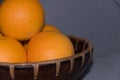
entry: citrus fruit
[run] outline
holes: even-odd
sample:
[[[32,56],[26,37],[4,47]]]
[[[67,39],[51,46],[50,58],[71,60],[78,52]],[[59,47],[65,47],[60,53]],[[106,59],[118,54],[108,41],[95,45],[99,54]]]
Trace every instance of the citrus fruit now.
[[[58,59],[68,57],[73,55],[74,54],[74,50],[73,45],[69,39],[68,37],[61,33],[55,32],[39,32],[39,33],[32,37],[29,42],[27,48],[28,62],[35,62],[44,61]]]
[[[6,0],[4,1],[3,1],[1,5],[0,18],[1,27],[1,31],[3,34],[22,41],[30,39],[33,35],[40,31],[41,31],[44,26],[44,10],[41,3],[40,4],[39,0]]]
[[[22,63],[27,61],[26,56],[26,52],[24,48],[20,42],[12,38],[5,36],[0,36],[0,62],[13,63]]]
[[[55,26],[50,24],[46,24],[43,29],[42,31],[44,32],[45,31],[51,31],[60,32],[60,30]]]

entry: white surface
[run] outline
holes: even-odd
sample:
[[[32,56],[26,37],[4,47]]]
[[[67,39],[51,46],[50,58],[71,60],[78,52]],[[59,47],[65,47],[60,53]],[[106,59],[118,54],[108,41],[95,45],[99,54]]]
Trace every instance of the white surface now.
[[[120,0],[116,0],[117,1],[119,2],[118,5],[115,1],[115,0],[40,0],[42,3],[45,9],[46,19],[46,23],[49,23],[54,25],[58,27],[63,33],[70,34],[77,36],[83,37],[89,39],[94,45],[94,54],[93,58],[94,60],[93,65],[91,68],[90,72],[85,76],[83,80],[120,80],[120,5],[119,7]]]
[[[120,80],[120,6],[113,1],[115,0],[41,0],[42,3],[45,9],[46,17],[46,23],[48,23],[52,24],[56,26],[64,33],[70,34],[82,37],[84,37],[90,40],[94,45],[94,54],[93,59],[94,57],[94,62],[92,67],[89,73],[85,76],[83,80]]]

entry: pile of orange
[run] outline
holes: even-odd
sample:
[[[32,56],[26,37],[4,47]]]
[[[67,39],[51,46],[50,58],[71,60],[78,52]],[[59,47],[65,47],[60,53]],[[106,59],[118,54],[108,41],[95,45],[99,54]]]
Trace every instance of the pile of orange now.
[[[0,62],[13,63],[20,63],[33,62],[37,62],[51,60],[68,57],[74,55],[74,50],[72,42],[70,41],[68,37],[61,32],[56,26],[50,24],[46,24],[45,21],[45,14],[44,9],[42,5],[39,0],[5,0],[1,3],[0,8]]]

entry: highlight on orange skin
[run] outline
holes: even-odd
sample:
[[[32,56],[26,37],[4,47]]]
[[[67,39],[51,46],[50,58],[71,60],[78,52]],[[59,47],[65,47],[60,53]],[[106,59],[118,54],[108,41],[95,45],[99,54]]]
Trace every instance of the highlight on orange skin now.
[[[71,56],[74,55],[74,50],[72,42],[68,39],[69,38],[61,33],[55,32],[39,32],[39,33],[32,37],[27,46],[27,52],[28,58],[28,62],[36,62],[45,61],[49,60],[58,59]]]
[[[44,25],[45,18],[44,11],[44,10],[41,3],[37,0],[7,0],[3,1],[1,5],[0,18],[1,31],[3,34],[22,41],[30,39],[31,37],[43,29]]]
[[[27,62],[27,58],[25,49],[24,48],[20,42],[12,38],[5,36],[0,36],[0,62],[11,63],[23,63]]]

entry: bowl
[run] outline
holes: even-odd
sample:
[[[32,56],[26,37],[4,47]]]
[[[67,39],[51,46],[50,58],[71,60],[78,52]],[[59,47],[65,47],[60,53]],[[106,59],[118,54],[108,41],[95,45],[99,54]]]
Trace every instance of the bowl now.
[[[82,73],[87,65],[92,61],[93,48],[92,44],[89,40],[82,38],[68,35],[70,36],[67,37],[69,37],[73,44],[74,45],[75,55],[65,58],[53,60],[40,62],[34,63],[22,63],[16,64],[4,63],[0,63],[0,79],[3,80],[74,80],[74,79],[77,75]]]

